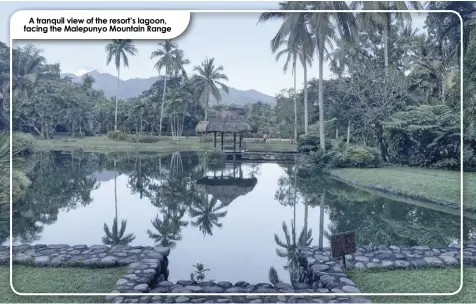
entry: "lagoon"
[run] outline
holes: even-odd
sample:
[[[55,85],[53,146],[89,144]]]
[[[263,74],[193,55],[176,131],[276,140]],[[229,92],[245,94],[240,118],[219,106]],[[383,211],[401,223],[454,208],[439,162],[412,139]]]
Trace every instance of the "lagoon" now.
[[[268,271],[273,265],[282,281],[290,283],[287,254],[294,245],[329,246],[329,234],[356,230],[357,246],[372,245],[416,245],[441,246],[458,242],[460,228],[458,216],[407,204],[354,188],[320,175],[302,175],[293,164],[265,163],[230,163],[219,165],[208,164],[196,153],[176,153],[168,155],[111,153],[105,154],[48,152],[38,153],[21,164],[33,183],[24,197],[15,203],[13,217],[14,244],[102,244],[105,236],[105,223],[110,231],[116,215],[120,226],[123,219],[127,221],[123,237],[133,233],[134,239],[127,244],[133,246],[151,246],[160,244],[173,247],[169,257],[170,282],[189,278],[195,264],[202,263],[211,271],[206,272],[207,279],[256,283],[268,281]],[[475,223],[465,220],[465,238],[474,236]],[[302,233],[306,227],[312,231],[307,237]],[[120,238],[111,237],[109,241],[121,242]]]

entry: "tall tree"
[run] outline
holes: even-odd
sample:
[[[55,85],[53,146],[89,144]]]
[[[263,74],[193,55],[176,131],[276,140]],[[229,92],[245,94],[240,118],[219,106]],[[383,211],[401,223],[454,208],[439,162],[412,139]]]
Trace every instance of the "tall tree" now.
[[[293,92],[294,114],[294,136],[293,138],[294,142],[297,142],[297,108],[296,75],[296,71],[297,59],[299,51],[299,45],[293,43],[289,41],[283,41],[285,48],[279,51],[276,56],[276,61],[278,61],[282,56],[286,56],[285,63],[283,67],[283,72],[286,73],[288,68],[290,61],[292,65],[292,72],[294,81],[293,88]],[[272,50],[275,51],[277,50]]]
[[[382,36],[384,47],[384,56],[385,68],[387,68],[389,64],[388,53],[388,41],[389,33],[393,18],[399,22],[411,22],[411,17],[410,13],[397,13],[383,12],[377,13],[371,12],[373,13],[358,13],[357,16],[361,25],[365,27],[370,26],[376,26],[382,30]],[[375,1],[377,2],[369,1],[353,1],[350,6],[352,9],[373,10],[398,10],[402,11],[407,10],[419,10],[424,8],[419,1]]]
[[[166,96],[167,84],[167,77],[177,73],[183,70],[183,64],[187,64],[188,60],[184,60],[183,55],[183,51],[178,48],[177,44],[173,43],[172,40],[166,40],[163,42],[158,42],[158,49],[152,52],[151,59],[158,58],[158,60],[154,66],[159,72],[164,68],[163,94],[161,104],[159,127],[159,136],[161,136],[162,126],[164,111],[164,104]]]
[[[310,25],[314,33],[318,60],[319,64],[319,125],[320,147],[325,153],[325,137],[324,98],[324,85],[323,74],[324,54],[332,48],[334,41],[338,39],[350,39],[356,36],[356,22],[353,14],[347,13],[313,13],[310,19]],[[311,6],[312,10],[345,10],[349,8],[344,1],[324,1],[322,2],[313,2]]]
[[[205,105],[205,115],[204,120],[207,121],[208,117],[208,107],[210,99],[210,96],[213,96],[218,103],[222,97],[219,88],[221,88],[224,92],[228,94],[229,92],[228,86],[222,82],[223,80],[228,81],[228,77],[223,73],[224,67],[221,65],[216,67],[214,63],[214,58],[209,59],[207,57],[201,64],[200,66],[195,66],[193,70],[199,74],[194,75],[194,86],[199,97],[204,101]]]
[[[114,130],[117,131],[117,122],[118,104],[119,92],[120,80],[120,76],[121,60],[125,67],[129,67],[128,55],[135,56],[138,52],[138,51],[133,44],[131,39],[114,39],[106,45],[106,49],[107,55],[106,61],[107,65],[113,60],[118,73],[117,80],[117,92],[115,98],[115,119]]]
[[[261,14],[258,23],[267,21],[271,19],[282,19],[283,23],[273,39],[271,41],[271,48],[273,52],[279,48],[283,42],[283,40],[287,38],[291,45],[299,45],[299,58],[303,67],[304,73],[304,130],[307,135],[308,131],[308,97],[307,74],[307,67],[311,65],[314,52],[314,44],[312,40],[312,34],[309,27],[309,17],[312,15],[305,13],[266,12]],[[296,1],[294,2],[284,2],[280,3],[280,9],[285,10],[303,10],[308,7],[308,3],[304,1]]]

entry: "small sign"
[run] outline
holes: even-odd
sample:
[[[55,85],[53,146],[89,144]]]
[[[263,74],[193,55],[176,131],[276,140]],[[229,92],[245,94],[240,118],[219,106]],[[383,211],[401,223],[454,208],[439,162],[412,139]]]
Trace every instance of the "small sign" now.
[[[356,251],[355,237],[355,233],[356,232],[352,231],[333,235],[331,235],[331,245],[332,255],[334,258],[337,257],[345,256],[347,254],[355,253]]]

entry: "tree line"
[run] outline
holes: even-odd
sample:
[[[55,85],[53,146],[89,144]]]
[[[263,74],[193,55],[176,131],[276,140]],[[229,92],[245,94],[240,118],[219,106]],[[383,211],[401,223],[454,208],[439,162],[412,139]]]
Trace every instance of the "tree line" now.
[[[422,9],[421,4],[407,1],[366,2],[354,1],[348,5],[345,1],[323,2],[302,2],[281,2],[280,8],[286,10],[328,10],[357,9],[359,13],[292,13],[273,12],[260,14],[257,25],[271,19],[281,20],[282,24],[274,37],[270,37],[270,48],[277,60],[285,59],[283,71],[292,70],[294,75],[292,88],[285,88],[276,97],[276,107],[261,102],[240,107],[227,105],[208,107],[211,100],[221,101],[220,89],[226,92],[228,88],[224,81],[228,80],[223,67],[208,58],[194,68],[195,75],[187,75],[184,67],[190,63],[185,54],[172,40],[161,41],[150,57],[155,60],[155,67],[162,76],[150,89],[131,99],[108,98],[101,92],[92,88],[94,80],[86,74],[79,84],[60,78],[58,65],[48,64],[40,51],[32,45],[13,49],[13,109],[8,106],[9,91],[8,48],[4,43],[0,47],[0,66],[2,125],[8,126],[7,112],[12,110],[14,129],[50,138],[55,132],[62,131],[82,135],[104,134],[114,129],[137,134],[166,132],[175,135],[192,132],[199,120],[207,120],[223,108],[230,108],[241,113],[258,126],[258,134],[297,139],[300,134],[317,134],[320,148],[325,151],[325,141],[331,138],[378,147],[384,158],[394,152],[388,151],[395,142],[392,138],[392,128],[407,128],[402,142],[411,141],[413,135],[410,126],[396,125],[397,117],[410,119],[426,114],[428,125],[418,125],[421,130],[438,125],[430,137],[439,138],[438,132],[454,136],[453,126],[445,126],[445,115],[453,114],[458,119],[460,107],[460,37],[459,18],[453,14],[427,14],[423,31],[412,28],[410,12],[364,13],[369,9],[395,10]],[[424,9],[454,9],[463,16],[464,76],[464,126],[465,146],[469,152],[476,149],[474,66],[476,50],[471,13],[476,10],[474,2],[430,2]],[[119,77],[122,68],[129,65],[128,57],[137,55],[138,51],[132,40],[111,40],[106,45],[106,63],[114,63]],[[306,86],[298,90],[295,77],[297,64],[302,64]],[[328,62],[333,77],[327,80],[323,78],[323,62]],[[308,72],[317,63],[320,77],[308,80]],[[456,149],[445,145],[444,150]]]

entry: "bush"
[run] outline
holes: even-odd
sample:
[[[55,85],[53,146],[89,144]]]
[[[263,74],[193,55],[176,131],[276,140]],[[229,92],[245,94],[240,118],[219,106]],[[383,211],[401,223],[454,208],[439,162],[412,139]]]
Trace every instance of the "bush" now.
[[[129,139],[129,135],[121,131],[111,131],[107,133],[107,135],[108,139],[118,141],[125,141]]]
[[[155,143],[160,141],[160,137],[156,136],[141,136],[137,135],[132,138],[132,141],[140,143]]]
[[[301,156],[301,158],[297,161],[300,165],[301,169],[315,171],[324,171],[333,167],[335,159],[337,155],[337,151],[330,151],[324,154],[322,150],[312,151],[309,154]]]
[[[343,168],[347,167],[366,168],[380,167],[381,162],[381,157],[379,153],[376,149],[357,145],[348,145],[338,142],[333,142],[330,149],[324,154],[322,150],[312,151],[306,155],[301,156],[299,162],[302,168],[317,171],[324,171],[334,167]]]
[[[372,168],[379,167],[381,162],[381,158],[380,154],[377,150],[373,148],[356,145],[347,145],[342,151],[338,152],[334,160],[333,165],[335,167],[347,167],[368,168]]]
[[[452,159],[459,162],[460,154],[460,136],[459,113],[455,112],[450,108],[444,105],[432,106],[428,105],[410,106],[403,111],[397,112],[393,114],[387,120],[383,122],[386,140],[388,144],[388,152],[389,160],[393,163],[411,166],[440,167],[450,168],[455,161],[446,161]]]
[[[18,132],[14,132],[12,136],[13,150],[16,153],[26,154],[30,154],[34,152],[35,143],[35,139],[34,138],[31,134],[27,133]]]
[[[297,145],[298,145],[297,149],[299,153],[309,153],[313,151],[318,151],[320,148],[320,139],[319,134],[315,133],[309,133],[307,134],[303,134],[299,136],[298,135]],[[326,151],[330,150],[332,147],[331,141],[330,140],[326,140]]]

